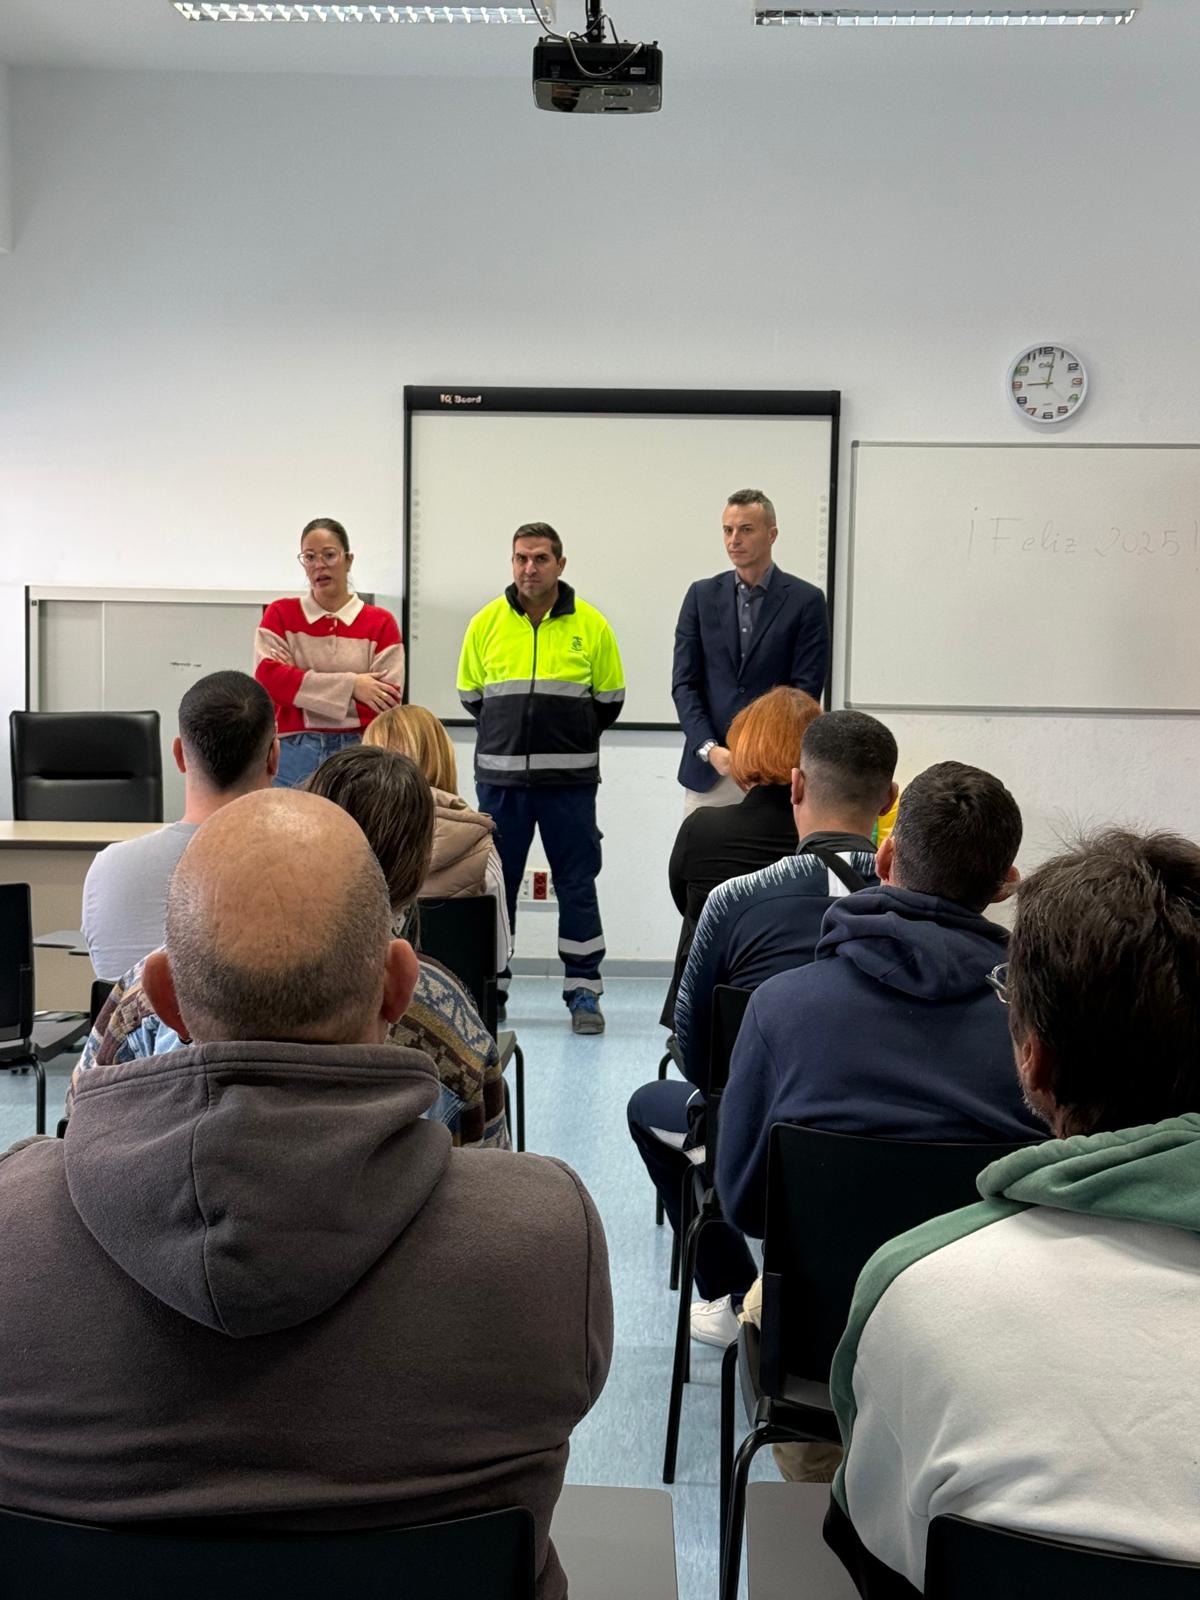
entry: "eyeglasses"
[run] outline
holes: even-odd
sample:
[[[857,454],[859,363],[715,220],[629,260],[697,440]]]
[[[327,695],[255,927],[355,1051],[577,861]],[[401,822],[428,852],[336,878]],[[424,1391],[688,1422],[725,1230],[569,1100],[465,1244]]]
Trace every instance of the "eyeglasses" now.
[[[344,552],[339,549],[327,549],[320,552],[301,552],[298,556],[299,562],[306,568],[311,568],[317,565],[332,566],[337,564],[342,559]]]
[[[1008,962],[996,966],[987,975],[986,981],[993,988],[1002,1004],[1009,1005],[1010,1001],[1008,990]]]

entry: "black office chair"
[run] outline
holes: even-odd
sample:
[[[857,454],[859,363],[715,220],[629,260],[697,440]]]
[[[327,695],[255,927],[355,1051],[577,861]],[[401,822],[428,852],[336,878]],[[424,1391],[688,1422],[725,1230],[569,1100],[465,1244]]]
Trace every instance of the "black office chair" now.
[[[88,1020],[84,1015],[60,1014],[44,1019],[34,1009],[34,960],[30,887],[26,884],[0,884],[0,1068],[22,1073],[32,1070],[35,1075],[35,1130],[40,1135],[46,1131],[46,1086],[43,1060],[78,1041],[88,1030]]]
[[[528,1509],[514,1508],[454,1521],[410,1527],[334,1533],[257,1534],[214,1524],[152,1524],[99,1527],[0,1510],[0,1591],[7,1600],[78,1600],[82,1594],[120,1596],[122,1600],[213,1600],[259,1600],[280,1595],[292,1600],[324,1600],[349,1593],[356,1600],[533,1600],[535,1575],[534,1522]]]
[[[888,1240],[929,1219],[977,1201],[976,1176],[986,1165],[1024,1146],[1005,1143],[932,1144],[835,1134],[779,1123],[770,1129],[761,1330],[744,1323],[722,1364],[720,1496],[723,1536],[720,1600],[736,1600],[748,1477],[754,1456],[765,1444],[789,1441],[841,1443],[828,1387],[829,1367],[845,1327],[857,1277],[868,1259]],[[733,1460],[735,1378],[739,1375],[751,1427]]]
[[[423,898],[418,901],[417,941],[420,950],[448,967],[472,997],[489,1033],[496,1040],[503,1072],[511,1061],[515,1063],[516,1150],[525,1150],[524,1056],[514,1032],[498,1028],[498,990],[495,967],[496,945],[496,896],[490,894],[459,898]]]
[[[155,711],[37,712],[13,711],[10,716],[13,817],[19,821],[163,822],[162,763],[159,714]]]
[[[720,1103],[728,1078],[730,1061],[740,1025],[751,997],[751,991],[721,984],[713,989],[709,1075],[705,1095],[705,1161],[684,1175],[681,1217],[682,1255],[676,1333],[662,1479],[668,1484],[674,1481],[684,1384],[690,1380],[691,1296],[701,1235],[707,1225],[724,1221],[714,1184]]]
[[[1200,1593],[1200,1565],[1117,1553],[979,1523],[957,1516],[938,1516],[929,1524],[924,1585],[925,1600],[1011,1600],[1015,1596],[1054,1596],[1056,1600],[1196,1600]]]

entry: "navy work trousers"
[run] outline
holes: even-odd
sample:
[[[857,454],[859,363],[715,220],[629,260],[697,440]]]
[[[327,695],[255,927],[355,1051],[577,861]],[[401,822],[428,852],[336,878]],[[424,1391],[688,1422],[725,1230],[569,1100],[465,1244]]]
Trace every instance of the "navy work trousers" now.
[[[493,817],[496,825],[495,841],[503,868],[510,925],[516,935],[517,898],[535,828],[539,831],[554,884],[558,908],[558,951],[565,968],[563,996],[569,1002],[574,991],[585,990],[597,995],[604,990],[599,971],[605,948],[595,883],[601,867],[601,835],[596,822],[597,785],[521,787],[476,782],[478,808]]]

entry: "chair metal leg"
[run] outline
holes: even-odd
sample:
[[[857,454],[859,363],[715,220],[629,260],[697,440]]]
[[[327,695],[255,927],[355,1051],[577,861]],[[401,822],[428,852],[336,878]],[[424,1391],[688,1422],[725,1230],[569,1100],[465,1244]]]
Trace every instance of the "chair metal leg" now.
[[[721,1566],[719,1600],[738,1600],[746,1493],[751,1466],[755,1455],[764,1445],[796,1438],[794,1431],[769,1424],[758,1424],[743,1440],[734,1462],[729,1495],[730,1501],[724,1540],[724,1550]]]
[[[669,1288],[675,1291],[679,1286],[679,1273],[681,1258],[681,1236],[686,1236],[694,1213],[694,1190],[692,1180],[692,1171],[690,1167],[683,1174],[681,1186],[680,1225],[673,1245],[670,1269]]]
[[[723,1558],[729,1505],[730,1485],[734,1446],[737,1376],[740,1340],[735,1340],[727,1348],[722,1358],[720,1414],[719,1511],[719,1546],[720,1556],[718,1571]]]
[[[663,1054],[658,1067],[657,1076],[659,1081],[665,1080],[671,1060],[671,1053],[668,1051]]]
[[[662,1226],[664,1221],[665,1213],[661,1197],[656,1195],[655,1220],[656,1226]]]
[[[38,1135],[44,1135],[46,1130],[46,1082],[44,1069],[41,1062],[35,1055],[32,1063],[36,1078],[35,1123],[35,1130]]]
[[[503,1081],[504,1097],[504,1118],[511,1147],[513,1138],[513,1128],[511,1098],[511,1090],[508,1080],[504,1077]]]
[[[699,1239],[704,1219],[696,1216],[688,1228],[683,1247],[684,1269],[680,1286],[671,1385],[669,1399],[667,1432],[662,1481],[669,1484],[674,1480],[684,1384],[690,1380],[690,1299],[695,1270]]]
[[[525,1151],[525,1098],[524,1057],[520,1045],[516,1044],[513,1051],[515,1066],[517,1132],[516,1148],[520,1152]]]

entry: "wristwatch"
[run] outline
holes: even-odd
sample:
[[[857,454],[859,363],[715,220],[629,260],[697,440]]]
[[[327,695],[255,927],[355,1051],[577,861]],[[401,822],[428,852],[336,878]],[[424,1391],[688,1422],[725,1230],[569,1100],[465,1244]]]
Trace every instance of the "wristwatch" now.
[[[716,743],[715,739],[709,739],[702,744],[696,751],[697,756],[706,763],[709,763],[711,750],[715,747]]]

